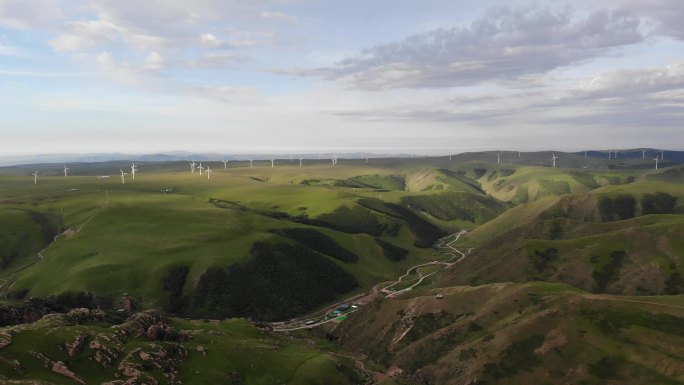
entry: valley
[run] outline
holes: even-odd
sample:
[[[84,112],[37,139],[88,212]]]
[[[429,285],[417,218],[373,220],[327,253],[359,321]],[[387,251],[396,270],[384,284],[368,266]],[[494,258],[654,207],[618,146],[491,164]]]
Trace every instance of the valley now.
[[[656,171],[639,150],[623,150],[621,160],[607,160],[603,154],[559,153],[558,168],[548,163],[552,153],[482,152],[443,157],[354,159],[293,161],[234,161],[225,169],[211,161],[212,178],[191,171],[186,162],[139,162],[135,179],[116,174],[130,162],[69,164],[70,176],[59,175],[63,165],[13,166],[0,169],[0,379],[9,384],[77,383],[138,384],[320,384],[385,384],[641,383],[684,384],[684,192],[683,165],[673,151]],[[30,175],[37,166],[42,170],[36,181]]]

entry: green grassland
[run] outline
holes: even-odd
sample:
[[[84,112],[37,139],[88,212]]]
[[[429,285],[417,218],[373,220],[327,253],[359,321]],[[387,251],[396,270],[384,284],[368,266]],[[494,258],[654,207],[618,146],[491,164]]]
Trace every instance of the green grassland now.
[[[395,299],[383,301],[355,313],[332,331],[347,350],[367,353],[380,368],[401,367],[397,380],[403,379],[409,383],[487,383],[508,384],[531,383],[572,383],[601,384],[606,383],[641,384],[645,383],[678,384],[684,381],[684,300],[683,296],[669,297],[664,304],[661,297],[637,297],[593,296],[566,285],[539,283],[515,284],[506,283],[472,287],[426,287]],[[435,298],[436,293],[442,293],[443,299]]]
[[[332,384],[354,384],[364,380],[364,373],[358,370],[347,360],[315,349],[302,342],[263,332],[245,320],[229,320],[218,322],[191,321],[178,319],[163,322],[170,327],[162,338],[151,336],[145,331],[161,321],[159,316],[144,318],[137,314],[120,324],[113,325],[96,317],[76,319],[67,315],[59,315],[33,324],[0,329],[0,334],[11,337],[11,344],[0,351],[0,382],[35,383],[30,381],[43,381],[47,383],[77,383],[61,374],[53,372],[50,363],[61,361],[78,378],[88,384],[131,378],[134,370],[140,372],[135,383],[151,383],[152,379],[161,383],[214,384],[317,384],[324,377]],[[82,347],[70,353],[67,347],[76,340],[78,335],[83,339]],[[13,367],[14,360],[20,364]]]
[[[8,293],[26,292],[27,296],[46,296],[69,292],[91,291],[106,297],[117,298],[126,292],[137,299],[144,308],[164,308],[168,300],[161,283],[170,268],[177,266],[190,267],[183,291],[190,295],[203,272],[210,267],[227,267],[249,261],[251,245],[258,241],[290,242],[272,231],[295,226],[315,228],[358,257],[353,263],[334,262],[357,278],[360,291],[394,276],[412,264],[434,257],[433,251],[413,247],[415,236],[401,220],[376,213],[367,215],[385,229],[376,234],[356,233],[352,227],[360,225],[356,215],[344,226],[336,210],[355,208],[370,212],[355,203],[360,198],[377,196],[371,188],[354,192],[352,188],[301,184],[306,179],[340,179],[371,172],[375,175],[394,175],[392,169],[341,167],[333,168],[326,165],[305,167],[239,168],[215,172],[211,180],[185,172],[139,172],[135,181],[129,179],[122,185],[117,175],[104,179],[89,176],[43,177],[36,186],[32,180],[15,176],[0,176],[0,189],[4,203],[0,208],[0,213],[6,216],[5,226],[34,226],[28,231],[14,232],[24,237],[40,235],[40,229],[25,217],[24,224],[11,216],[28,209],[55,216],[65,233],[43,253],[44,260],[31,255],[44,244],[31,240],[31,248],[23,252],[9,268],[2,271],[2,278],[12,281],[5,288]],[[394,262],[383,256],[382,248],[374,241],[373,236],[382,236],[398,246],[411,251],[405,260]],[[14,248],[17,241],[8,239],[3,245]],[[15,275],[11,273],[33,262],[32,266]],[[236,204],[211,204],[212,199]],[[328,221],[319,224],[318,217]],[[162,193],[169,188],[173,193]]]
[[[212,179],[190,173],[186,162],[140,163],[136,179],[122,184],[118,171],[129,163],[71,164],[72,176],[64,178],[57,165],[24,166],[0,169],[0,313],[32,297],[45,298],[47,311],[62,311],[77,302],[73,293],[93,292],[100,302],[122,307],[119,301],[125,294],[140,309],[156,309],[187,317],[248,318],[258,321],[275,321],[301,316],[395,279],[417,264],[450,258],[435,246],[439,238],[466,228],[469,232],[453,246],[474,251],[443,272],[440,265],[422,268],[421,274],[436,273],[408,292],[394,298],[379,298],[339,323],[327,324],[320,337],[339,341],[348,353],[366,358],[366,367],[378,372],[392,371],[394,378],[379,375],[380,383],[559,383],[683,383],[684,301],[684,195],[680,166],[666,161],[660,171],[636,157],[607,161],[601,155],[560,154],[559,168],[550,167],[551,152],[502,154],[498,165],[495,151],[444,157],[358,160],[341,159],[334,168],[327,159],[291,162],[235,162],[224,172],[222,163],[212,163]],[[270,384],[359,383],[368,380],[343,354],[327,353],[302,342],[266,334],[242,319],[211,323],[176,319],[169,322],[178,330],[196,330],[192,339],[181,344],[189,356],[179,355],[163,365],[172,365],[184,383]],[[65,377],[52,372],[30,349],[65,364],[90,384],[111,380],[124,357],[154,350],[155,343],[177,353],[177,345],[146,340],[142,332],[118,342],[123,355],[106,371],[94,365],[91,347],[74,357],[65,357],[65,342],[79,334],[100,335],[108,333],[113,320],[60,321],[48,315],[48,321],[11,327],[13,342],[0,351],[0,380],[65,382]],[[132,363],[160,382],[173,384],[158,370],[134,357]],[[417,272],[394,287],[400,289],[417,282]],[[35,186],[30,175],[35,166],[43,170]],[[12,357],[18,357],[25,369],[12,369]]]

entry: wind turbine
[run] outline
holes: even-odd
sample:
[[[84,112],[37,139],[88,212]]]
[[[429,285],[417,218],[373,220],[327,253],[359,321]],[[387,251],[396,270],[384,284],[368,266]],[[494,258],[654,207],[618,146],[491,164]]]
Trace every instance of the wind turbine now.
[[[645,159],[645,156],[646,150],[642,150],[642,159]]]
[[[664,161],[664,152],[665,151],[661,150],[661,159],[659,160]]]
[[[500,164],[500,157],[501,153],[497,153],[497,164]]]
[[[272,168],[274,168],[274,165],[275,159],[270,159],[270,160],[272,164]]]
[[[556,159],[558,159],[558,158],[555,154],[555,152],[552,157],[553,167],[554,169],[556,166]]]
[[[251,159],[249,160],[250,164],[250,168],[254,167],[253,166],[253,161],[255,160]]]
[[[198,166],[200,177],[202,174],[202,170],[204,170],[204,166],[203,168],[201,161],[199,164],[199,168]]]
[[[205,172],[207,175],[207,179],[210,180],[210,176],[214,171],[211,170],[209,166],[208,165]]]
[[[37,184],[37,180],[38,172],[36,169],[35,172],[31,175],[34,176],[34,184]]]
[[[128,173],[126,173],[122,170],[120,170],[121,174],[122,184],[125,184],[125,175]]]
[[[228,169],[227,168],[228,161],[225,160],[221,162],[225,163],[224,164],[224,171]]]
[[[64,176],[67,177],[68,175],[68,173],[67,173],[69,169],[70,168],[67,168],[66,164],[64,167]]]
[[[655,166],[655,170],[658,170],[658,164],[659,158],[657,157],[654,159],[656,163]]]
[[[302,167],[302,163],[303,159],[300,155],[299,162],[299,167]]]
[[[450,153],[449,158],[450,162],[452,160],[452,156]]]
[[[614,151],[614,156],[615,154],[614,158],[617,159],[618,157],[618,151]]]
[[[196,166],[196,162],[194,161],[193,161],[190,163],[189,164],[191,168],[191,173],[194,174]]]
[[[137,168],[134,163],[132,163],[131,170],[132,179],[135,180],[135,174],[137,170]]]

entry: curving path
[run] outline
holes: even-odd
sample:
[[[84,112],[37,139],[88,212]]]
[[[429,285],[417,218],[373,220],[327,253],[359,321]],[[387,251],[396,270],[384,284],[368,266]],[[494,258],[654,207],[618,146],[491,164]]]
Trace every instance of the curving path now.
[[[457,241],[467,232],[463,230],[457,233],[449,235],[440,239],[437,247],[449,250],[442,253],[451,256],[448,260],[444,261],[438,260],[420,264],[409,268],[404,275],[401,276],[396,280],[381,288],[381,286],[387,284],[387,282],[380,283],[374,286],[370,294],[364,295],[357,295],[342,302],[338,303],[322,312],[320,311],[298,319],[288,322],[271,323],[270,326],[277,332],[285,332],[312,328],[327,323],[336,321],[337,317],[321,319],[332,310],[339,307],[343,303],[353,302],[362,298],[374,298],[378,293],[382,293],[389,297],[394,297],[411,290],[423,282],[423,280],[439,272],[451,267],[465,258],[473,249],[468,249],[465,253],[452,246]],[[404,282],[403,280],[411,274],[416,268],[418,273],[417,282],[406,288],[394,291],[390,288]],[[422,267],[439,265],[443,266],[443,268],[427,274],[423,274],[419,269]],[[303,319],[309,319],[318,320],[314,323],[309,325],[303,325]],[[347,311],[343,315],[347,315],[358,310],[358,308]],[[446,242],[453,237],[453,240]]]

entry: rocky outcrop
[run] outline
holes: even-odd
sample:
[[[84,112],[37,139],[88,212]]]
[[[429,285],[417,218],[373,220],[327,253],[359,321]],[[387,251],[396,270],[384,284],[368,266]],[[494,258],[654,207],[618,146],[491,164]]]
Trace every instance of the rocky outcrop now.
[[[52,363],[52,371],[56,373],[60,374],[73,380],[81,384],[86,384],[83,380],[78,377],[71,371],[68,368],[64,363],[60,361],[57,361]]]
[[[2,349],[8,346],[12,343],[12,335],[9,333],[0,333],[0,349]]]
[[[81,352],[86,340],[89,337],[83,333],[79,333],[71,343],[66,343],[67,354],[71,358],[75,357]]]

